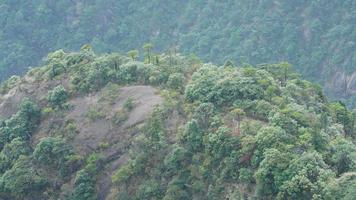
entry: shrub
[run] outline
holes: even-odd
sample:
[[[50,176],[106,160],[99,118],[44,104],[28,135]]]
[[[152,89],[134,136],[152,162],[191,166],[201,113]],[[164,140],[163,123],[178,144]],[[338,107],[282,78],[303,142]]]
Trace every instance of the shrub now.
[[[102,98],[100,100],[106,101],[113,105],[119,94],[118,89],[119,89],[119,85],[112,83],[108,83],[103,89]]]
[[[69,139],[74,137],[77,132],[77,128],[76,124],[72,121],[69,121],[66,126],[65,129],[65,137],[69,138]]]
[[[184,85],[183,86],[184,82],[184,75],[180,73],[174,73],[170,75],[167,82],[167,86],[172,89],[181,90],[182,90]]]
[[[99,108],[93,107],[91,109],[90,107],[85,115],[85,117],[89,119],[92,123],[93,122],[104,117],[105,115],[101,112],[97,109]]]
[[[133,98],[129,98],[124,102],[123,106],[127,111],[131,111],[134,107],[134,102]]]
[[[50,116],[53,112],[54,111],[52,107],[46,107],[42,109],[42,117],[46,117]]]
[[[250,169],[246,168],[241,168],[239,174],[239,180],[243,183],[249,184],[250,183],[253,181],[253,173]]]
[[[13,76],[11,77],[0,85],[0,94],[4,94],[6,93],[12,88],[20,81],[20,77],[18,76]]]
[[[48,97],[47,97],[49,104],[53,107],[51,108],[59,109],[63,109],[64,107],[64,105],[68,99],[68,94],[64,87],[61,85],[54,88],[54,89],[48,92]]]
[[[118,125],[127,120],[128,118],[128,112],[125,110],[119,110],[119,111],[115,113],[112,120],[114,124]]]

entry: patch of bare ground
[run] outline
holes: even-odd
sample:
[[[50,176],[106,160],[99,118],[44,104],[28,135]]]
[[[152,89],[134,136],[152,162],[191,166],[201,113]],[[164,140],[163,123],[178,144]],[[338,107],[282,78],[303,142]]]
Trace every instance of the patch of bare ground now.
[[[87,153],[98,148],[102,142],[106,142],[110,143],[118,140],[125,136],[125,132],[131,132],[130,128],[145,121],[153,110],[155,106],[161,104],[164,100],[159,96],[157,94],[157,89],[150,86],[130,86],[121,88],[117,91],[118,96],[112,105],[106,102],[100,101],[101,97],[101,92],[87,96],[74,98],[68,102],[73,107],[66,116],[66,120],[73,120],[77,126],[79,132],[72,141],[74,145],[78,148],[79,152]],[[123,109],[123,104],[130,98],[134,100],[134,107],[128,114],[127,119],[120,125],[113,124],[112,117],[118,112]],[[101,115],[98,119],[90,120],[85,116],[90,109],[93,109]]]
[[[105,199],[111,188],[111,177],[118,168],[127,161],[128,157],[127,152],[131,143],[131,139],[139,132],[139,127],[150,115],[155,107],[163,102],[163,98],[158,95],[158,90],[150,86],[130,86],[120,88],[113,92],[117,92],[117,96],[115,100],[110,102],[105,101],[103,97],[104,92],[100,92],[83,97],[78,97],[70,100],[69,103],[72,108],[65,117],[65,120],[74,121],[77,127],[78,132],[71,142],[79,154],[86,155],[95,152],[100,152],[104,157],[104,161],[105,165],[98,178],[98,199]],[[133,99],[133,108],[127,113],[127,117],[121,123],[117,124],[112,121],[115,114],[122,111],[125,103],[129,99]],[[88,119],[87,114],[90,109],[98,113],[98,119]]]

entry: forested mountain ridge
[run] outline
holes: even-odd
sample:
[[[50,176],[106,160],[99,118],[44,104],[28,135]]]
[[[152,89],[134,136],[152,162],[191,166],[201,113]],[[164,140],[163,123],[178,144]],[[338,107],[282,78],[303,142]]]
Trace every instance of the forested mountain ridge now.
[[[205,61],[221,64],[230,59],[238,65],[249,63],[253,65],[261,63],[274,63],[282,61],[287,61],[294,65],[296,70],[309,80],[315,81],[323,85],[328,96],[346,101],[348,105],[355,106],[356,76],[355,70],[356,34],[355,30],[356,2],[352,0],[303,0],[299,1],[289,0],[271,0],[207,1],[197,0],[193,1],[183,0],[170,1],[158,0],[149,1],[131,0],[80,0],[76,1],[66,0],[53,1],[45,0],[24,1],[20,0],[0,0],[0,68],[4,79],[10,75],[23,72],[29,66],[36,66],[39,60],[46,55],[49,51],[61,48],[69,50],[78,49],[82,44],[91,43],[100,52],[120,51],[125,52],[135,48],[148,41],[154,44],[158,50],[177,48],[185,54],[195,53]]]
[[[196,56],[185,56],[173,51],[163,54],[152,52],[152,45],[146,44],[142,52],[143,61],[138,61],[138,51],[133,50],[124,55],[116,53],[104,54],[95,54],[90,45],[83,46],[80,52],[55,51],[47,56],[42,67],[32,68],[24,77],[13,77],[0,85],[0,199],[29,200],[55,199],[78,200],[131,200],[152,199],[176,200],[197,199],[201,200],[240,199],[354,199],[356,188],[356,113],[349,110],[342,102],[329,102],[319,86],[304,80],[292,70],[289,63],[234,66],[230,61],[221,66],[202,63]]]

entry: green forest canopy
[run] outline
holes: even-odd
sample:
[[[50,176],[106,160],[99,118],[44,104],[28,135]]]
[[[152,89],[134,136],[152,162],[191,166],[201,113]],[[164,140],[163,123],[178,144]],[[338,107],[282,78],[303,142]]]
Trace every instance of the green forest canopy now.
[[[59,50],[48,55],[44,66],[32,70],[23,78],[13,79],[1,85],[2,93],[35,85],[46,85],[48,89],[47,98],[31,93],[31,99],[24,99],[16,113],[1,122],[0,133],[0,199],[48,199],[91,200],[98,199],[99,176],[105,174],[109,169],[110,157],[103,156],[107,148],[122,148],[122,155],[129,155],[129,159],[117,168],[111,178],[113,185],[104,195],[110,199],[163,199],[167,200],[186,199],[243,199],[247,197],[262,199],[338,199],[351,200],[356,194],[356,154],[355,137],[356,113],[350,111],[341,102],[328,102],[319,86],[299,78],[290,68],[288,62],[253,67],[249,65],[234,67],[229,64],[221,67],[210,64],[203,64],[195,57],[184,57],[176,53],[158,55],[145,49],[144,62],[135,61],[137,53],[128,52],[128,56],[113,54],[96,55],[87,44],[80,52],[69,53]],[[113,92],[103,92],[107,89],[132,85],[148,85],[158,88],[165,102],[155,109],[144,125],[130,128],[139,130],[129,141],[126,147],[124,139],[116,143],[105,143],[81,156],[73,141],[77,134],[75,121],[64,121],[72,108],[71,99],[80,98],[88,94],[103,95],[102,99],[112,99]],[[90,115],[94,121],[101,117],[119,124],[128,118],[121,117],[119,122],[115,117],[101,115]],[[135,105],[131,99],[124,103],[121,114],[129,114]],[[176,130],[170,126],[173,115],[179,123]]]
[[[137,48],[147,41],[155,45],[157,50],[169,49],[173,47],[186,54],[195,53],[205,61],[211,61],[218,64],[223,64],[226,60],[230,60],[239,65],[246,63],[254,65],[262,63],[275,63],[283,61],[287,61],[294,65],[296,70],[309,80],[315,81],[323,85],[328,96],[347,101],[348,105],[355,106],[355,80],[345,76],[355,73],[356,31],[356,2],[352,0],[302,0],[298,1],[272,0],[207,1],[197,0],[192,1],[184,0],[167,1],[163,0],[142,1],[134,0],[80,0],[76,1],[68,0],[60,0],[56,1],[40,0],[27,1],[21,0],[0,0],[0,61],[1,79],[4,80],[14,74],[21,74],[30,66],[37,66],[40,60],[50,51],[58,49],[77,50],[82,44],[91,43],[98,52],[126,51]]]

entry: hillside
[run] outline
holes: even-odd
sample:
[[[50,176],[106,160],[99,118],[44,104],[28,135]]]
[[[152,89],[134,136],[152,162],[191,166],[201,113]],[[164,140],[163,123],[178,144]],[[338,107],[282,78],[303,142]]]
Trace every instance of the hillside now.
[[[211,64],[204,64],[194,56],[183,56],[177,53],[156,54],[146,49],[144,62],[137,61],[137,52],[133,51],[126,56],[115,53],[107,54],[95,54],[87,44],[78,52],[66,52],[59,50],[49,54],[43,67],[34,68],[22,77],[13,77],[1,85],[0,108],[1,123],[0,132],[0,199],[29,200],[62,199],[70,200],[153,199],[177,200],[196,199],[331,199],[353,199],[356,189],[356,115],[339,102],[329,102],[319,86],[299,78],[288,63],[253,66],[247,65],[237,67],[229,63],[219,67]]]
[[[246,63],[253,65],[264,63],[276,63],[284,61],[288,61],[308,80],[320,83],[326,91],[327,96],[344,101],[353,108],[356,104],[356,66],[355,62],[356,42],[355,22],[356,10],[356,0],[288,0],[270,0],[208,1],[196,0],[192,1],[184,0],[167,1],[161,0],[144,1],[134,0],[75,0],[59,0],[55,1],[43,0],[24,1],[6,0],[0,0],[0,68],[2,81],[11,75],[24,73],[29,66],[39,66],[39,60],[55,49],[77,50],[83,44],[90,43],[101,53],[116,51],[125,52],[138,47],[145,42],[152,42],[159,51],[171,48],[176,48],[187,55],[194,53],[207,62],[212,62],[220,65],[229,59],[238,65]]]

